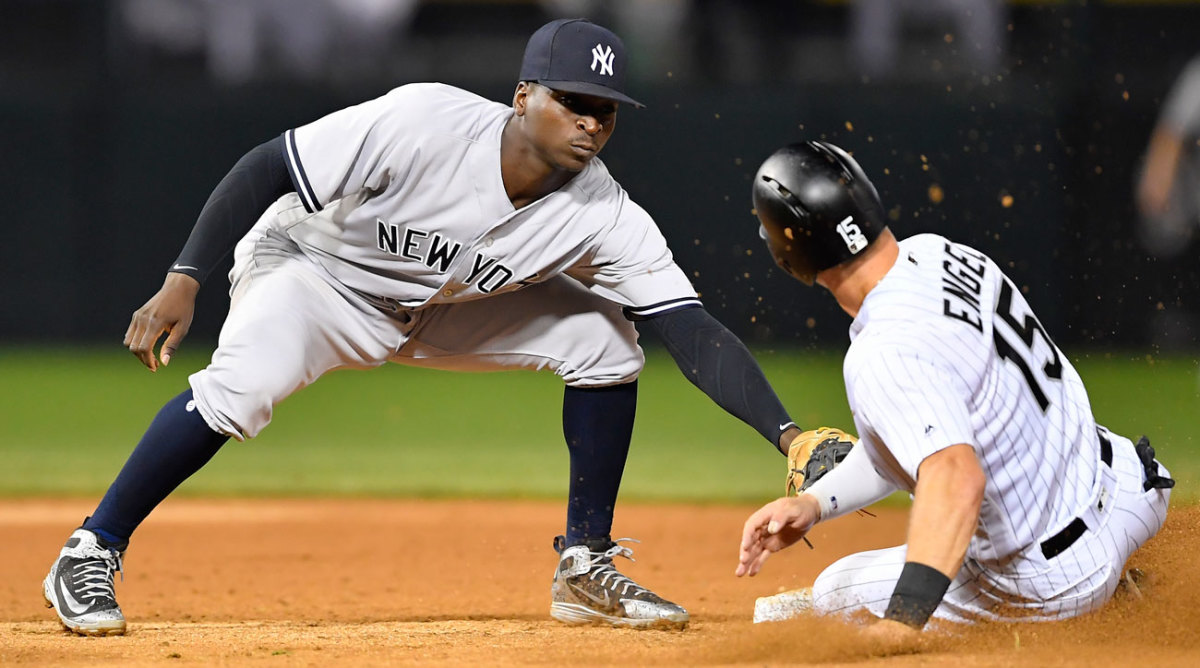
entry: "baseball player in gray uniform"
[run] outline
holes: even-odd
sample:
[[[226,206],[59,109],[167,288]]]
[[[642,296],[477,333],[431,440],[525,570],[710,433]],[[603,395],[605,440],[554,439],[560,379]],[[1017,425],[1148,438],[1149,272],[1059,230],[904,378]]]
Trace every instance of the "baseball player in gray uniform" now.
[[[816,523],[857,510],[899,489],[914,495],[906,545],[847,556],[826,568],[811,589],[760,601],[758,618],[779,618],[770,613],[807,607],[823,615],[865,610],[882,619],[869,630],[885,639],[906,638],[933,617],[953,621],[1062,619],[1097,609],[1113,596],[1128,557],[1162,527],[1173,483],[1144,436],[1137,444],[1096,424],[1081,378],[1049,336],[1014,283],[983,253],[936,235],[920,234],[898,242],[887,227],[878,193],[853,158],[829,143],[812,142],[784,147],[766,160],[754,179],[753,198],[762,234],[777,264],[799,280],[824,286],[853,319],[844,367],[846,391],[860,439],[842,463],[802,493],[766,504],[745,522],[736,575],[757,574],[770,554],[797,542]]]
[[[1200,151],[1200,56],[1196,56],[1188,64],[1173,85],[1163,105],[1146,151],[1145,162],[1137,183],[1136,200],[1141,220],[1139,231],[1146,246],[1157,255],[1168,257],[1184,252],[1188,247],[1188,242],[1196,236],[1196,229],[1200,221]]]
[[[541,27],[529,40],[511,107],[442,84],[411,84],[293,130],[250,151],[217,186],[159,292],[134,314],[124,343],[152,371],[169,361],[191,323],[195,294],[211,269],[234,248],[230,310],[210,365],[190,377],[190,387],[161,410],[93,514],[71,535],[44,581],[44,594],[66,627],[84,635],[122,634],[126,623],[114,595],[113,580],[132,532],[163,498],[210,459],[227,439],[253,438],[271,421],[273,406],[334,368],[373,368],[388,362],[457,370],[548,369],[564,379],[563,428],[570,454],[570,491],[565,534],[553,541],[560,555],[553,585],[551,615],[564,622],[599,622],[631,626],[686,626],[689,613],[621,574],[611,563],[632,550],[611,538],[612,515],[632,433],[638,376],[644,361],[633,321],[641,321],[660,336],[686,376],[722,407],[750,425],[782,451],[799,432],[744,345],[706,312],[650,216],[627,195],[596,157],[613,133],[619,105],[641,106],[625,93],[626,53],[618,36],[586,20],[558,20]],[[168,332],[157,361],[154,346]]]

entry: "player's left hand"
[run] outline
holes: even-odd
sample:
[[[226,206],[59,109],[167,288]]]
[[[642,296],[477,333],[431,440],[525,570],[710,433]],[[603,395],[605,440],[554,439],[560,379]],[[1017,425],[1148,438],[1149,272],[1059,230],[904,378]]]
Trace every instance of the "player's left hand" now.
[[[921,631],[901,622],[888,619],[879,619],[863,629],[863,637],[879,652],[885,654],[896,654],[918,652],[922,647],[922,635]]]
[[[739,563],[735,572],[735,576],[756,575],[771,553],[785,549],[803,538],[820,517],[820,507],[816,499],[810,495],[803,494],[798,496],[780,498],[764,506],[750,516],[744,524],[739,554]]]

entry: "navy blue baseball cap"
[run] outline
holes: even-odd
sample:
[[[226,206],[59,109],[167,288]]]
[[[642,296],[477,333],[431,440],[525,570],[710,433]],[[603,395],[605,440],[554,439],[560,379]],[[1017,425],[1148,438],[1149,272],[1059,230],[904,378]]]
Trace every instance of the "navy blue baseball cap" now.
[[[589,95],[631,104],[640,109],[645,106],[625,94],[627,56],[622,40],[609,30],[585,19],[559,19],[543,25],[530,37],[524,55],[519,80],[539,83],[552,89]]]

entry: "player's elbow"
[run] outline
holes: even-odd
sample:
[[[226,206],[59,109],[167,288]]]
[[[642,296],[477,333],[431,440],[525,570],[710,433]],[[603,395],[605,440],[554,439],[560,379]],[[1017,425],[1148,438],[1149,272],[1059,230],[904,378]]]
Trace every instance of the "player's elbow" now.
[[[973,448],[965,446],[969,451],[968,455],[962,457],[960,462],[956,462],[955,480],[960,502],[967,507],[979,508],[982,502],[986,485],[986,477],[984,473]]]
[[[936,476],[944,481],[949,494],[956,506],[979,508],[982,502],[986,485],[986,477],[973,447],[967,444],[959,444],[945,449],[929,457],[921,464],[919,476]]]
[[[984,496],[986,484],[986,477],[976,458],[963,467],[961,474],[960,500],[964,505],[977,509],[981,507]]]

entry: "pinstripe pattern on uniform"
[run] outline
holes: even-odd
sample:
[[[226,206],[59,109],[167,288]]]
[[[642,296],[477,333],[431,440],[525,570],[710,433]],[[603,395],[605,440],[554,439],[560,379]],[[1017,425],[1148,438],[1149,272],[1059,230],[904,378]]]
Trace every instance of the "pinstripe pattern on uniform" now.
[[[1091,498],[1098,457],[1088,399],[1077,374],[1064,359],[1063,380],[1045,384],[1044,389],[1052,399],[1049,411],[1043,412],[1025,385],[1026,381],[1015,366],[998,357],[991,342],[996,295],[1004,274],[988,259],[979,298],[983,332],[944,315],[944,273],[946,239],[933,235],[921,235],[902,241],[898,264],[869,295],[852,327],[853,342],[845,362],[846,385],[856,412],[856,425],[873,449],[879,436],[904,467],[908,478],[914,480],[920,461],[944,447],[964,442],[975,446],[988,480],[981,520],[987,538],[972,543],[971,556],[998,564],[1023,546],[1065,526]],[[1023,298],[1016,296],[1013,307],[1029,312]]]
[[[1051,560],[1043,557],[1035,544],[1012,558],[1029,563],[1021,574],[999,572],[975,559],[967,557],[933,617],[952,622],[998,621],[1042,621],[1068,618],[1096,610],[1113,596],[1122,575],[1122,566],[1137,548],[1151,538],[1165,522],[1170,490],[1142,491],[1143,473],[1130,440],[1111,433],[1115,453],[1110,477],[1115,483],[1109,513],[1084,513],[1090,529],[1068,549]],[[814,609],[821,614],[848,614],[863,609],[882,617],[905,560],[906,545],[849,555],[822,571],[813,586]]]
[[[1095,610],[1113,595],[1127,556],[1157,532],[1165,518],[1167,490],[1142,491],[1142,469],[1130,440],[1110,433],[1114,451],[1112,468],[1102,463],[1096,425],[1082,380],[1036,320],[1023,296],[992,260],[974,250],[934,235],[918,235],[900,242],[899,260],[865,299],[850,329],[852,343],[844,362],[844,379],[860,440],[881,476],[911,492],[922,460],[942,449],[962,442],[974,447],[987,480],[977,531],[971,539],[964,563],[934,617],[957,621],[985,619],[1057,619]],[[905,546],[847,556],[827,568],[814,583],[814,606],[819,612],[838,613],[864,608],[882,616],[904,562]],[[1052,560],[1042,554],[1040,544],[1078,518],[1089,530]],[[998,352],[1003,344],[1011,349],[1007,356]]]

